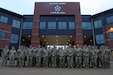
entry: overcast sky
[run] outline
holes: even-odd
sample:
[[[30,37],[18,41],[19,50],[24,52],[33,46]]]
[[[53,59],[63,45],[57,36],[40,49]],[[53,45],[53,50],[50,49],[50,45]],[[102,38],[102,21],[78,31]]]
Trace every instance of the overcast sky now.
[[[0,7],[11,11],[14,12],[15,12],[22,15],[25,14],[33,14],[34,12],[34,3],[37,2],[80,2],[81,12],[82,15],[87,15],[85,14],[89,15],[92,14],[90,15],[96,14],[103,11],[113,8],[113,0],[0,0]]]

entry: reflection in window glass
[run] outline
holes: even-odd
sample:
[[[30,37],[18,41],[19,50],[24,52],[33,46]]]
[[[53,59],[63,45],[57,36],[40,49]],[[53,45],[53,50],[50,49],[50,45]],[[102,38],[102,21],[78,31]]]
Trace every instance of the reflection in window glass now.
[[[98,21],[94,21],[94,25],[95,29],[103,27],[102,26],[102,21],[100,20],[96,20]]]
[[[10,43],[18,43],[19,35],[15,34],[11,34],[10,39]]]
[[[104,35],[103,34],[100,34],[96,35],[96,43],[99,44],[103,44],[104,42]]]
[[[0,16],[0,22],[7,23],[8,21],[8,17],[2,16]]]
[[[92,29],[91,22],[82,22],[82,29]]]
[[[0,38],[3,38],[1,39],[5,38],[6,32],[2,31],[0,31]]]
[[[46,23],[44,22],[40,22],[40,29],[45,29],[46,27]]]
[[[109,38],[112,39],[113,39],[113,32],[110,32],[109,34]]]
[[[111,17],[107,17],[107,23],[112,23],[113,21],[113,16],[109,16]]]
[[[32,29],[32,22],[24,22],[23,25],[23,29]]]
[[[13,20],[12,27],[19,28],[20,28],[20,21],[16,20]]]
[[[56,22],[48,22],[48,29],[56,29]]]
[[[67,29],[67,25],[66,22],[58,22],[58,29]]]
[[[69,22],[69,29],[75,29],[75,23],[73,22]]]

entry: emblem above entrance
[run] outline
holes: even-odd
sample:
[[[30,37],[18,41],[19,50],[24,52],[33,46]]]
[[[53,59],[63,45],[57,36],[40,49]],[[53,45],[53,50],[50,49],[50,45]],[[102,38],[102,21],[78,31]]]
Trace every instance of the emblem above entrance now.
[[[57,5],[54,7],[55,12],[56,11],[60,11],[61,10],[61,6]]]

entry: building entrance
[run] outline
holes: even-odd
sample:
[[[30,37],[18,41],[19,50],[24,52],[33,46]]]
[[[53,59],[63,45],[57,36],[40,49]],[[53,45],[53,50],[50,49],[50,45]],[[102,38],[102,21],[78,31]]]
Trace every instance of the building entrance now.
[[[48,46],[46,45],[51,46],[53,45],[62,46],[70,44],[74,44],[75,37],[73,36],[69,36],[61,35],[63,36],[59,35],[49,35],[51,36],[47,35],[44,35],[40,36],[40,43],[41,45],[45,45]]]

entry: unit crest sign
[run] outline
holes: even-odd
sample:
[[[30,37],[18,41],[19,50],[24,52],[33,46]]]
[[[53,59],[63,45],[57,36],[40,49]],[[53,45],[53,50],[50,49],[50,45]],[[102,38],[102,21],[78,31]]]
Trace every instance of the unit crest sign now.
[[[57,5],[54,7],[54,10],[56,11],[51,11],[50,14],[64,14],[66,13],[61,11],[61,6]]]

